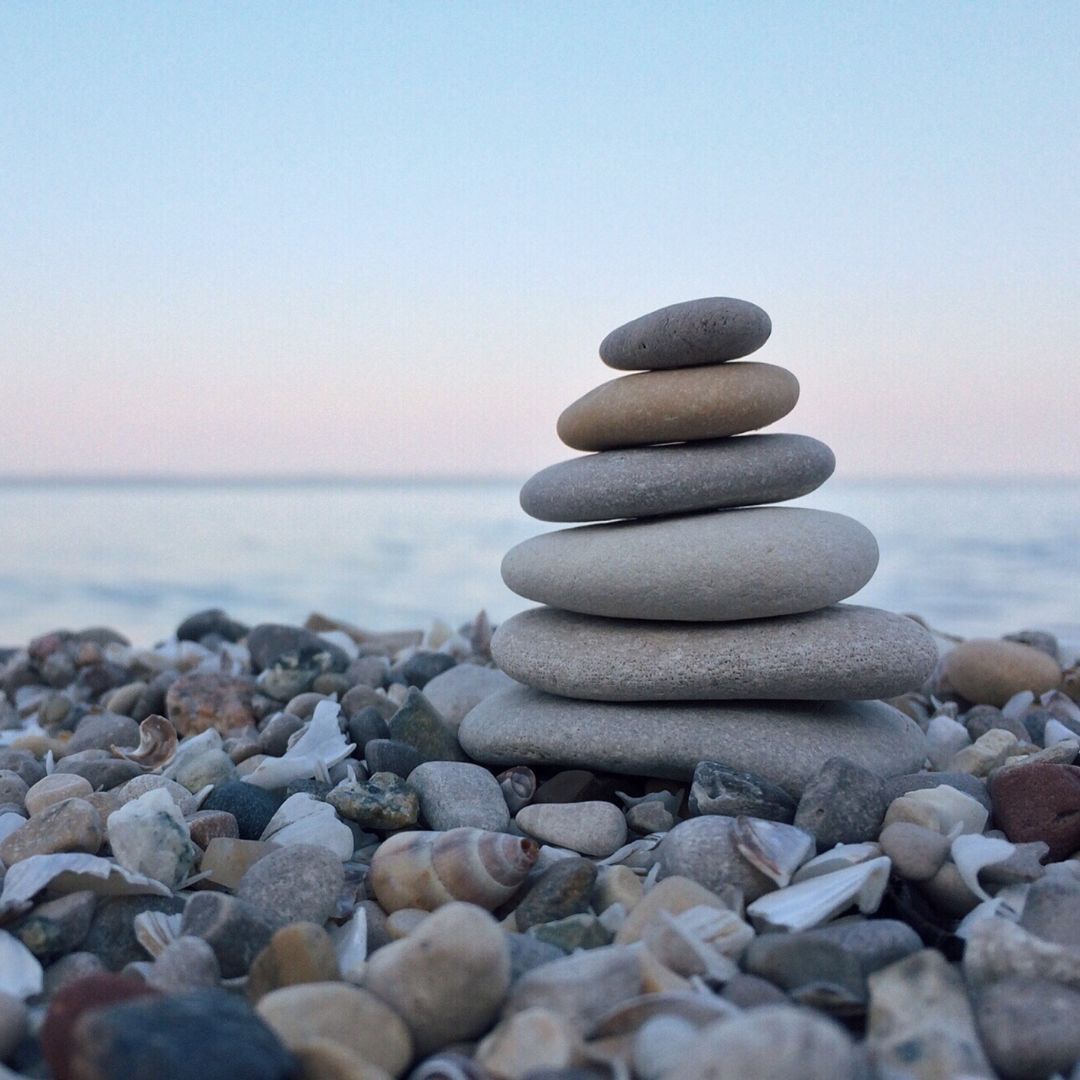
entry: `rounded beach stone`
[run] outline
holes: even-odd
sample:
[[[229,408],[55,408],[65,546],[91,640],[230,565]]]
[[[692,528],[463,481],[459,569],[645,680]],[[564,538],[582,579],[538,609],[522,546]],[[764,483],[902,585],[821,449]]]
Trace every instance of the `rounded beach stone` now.
[[[556,694],[600,701],[763,699],[826,700],[866,700],[893,697],[919,686],[933,669],[938,655],[931,635],[917,623],[901,615],[854,605],[838,605],[813,612],[735,622],[698,624],[605,618],[550,608],[531,609],[514,616],[499,626],[492,641],[493,656],[506,672],[521,683]]]
[[[1037,763],[1000,770],[989,784],[995,821],[1012,843],[1043,841],[1049,846],[1049,860],[1055,862],[1066,858],[1080,850],[1080,767],[1060,764]]]
[[[726,297],[708,297],[669,305],[635,319],[611,331],[600,344],[600,356],[604,363],[619,370],[650,370],[722,363],[748,355],[763,346],[771,334],[771,319],[761,307],[747,301]]]
[[[104,841],[104,832],[100,816],[95,808],[83,799],[70,798],[48,806],[6,837],[0,844],[0,860],[9,867],[15,863],[34,856],[70,852],[96,853]]]
[[[527,599],[572,611],[615,618],[690,621],[734,621],[813,611],[846,599],[869,581],[878,563],[878,549],[874,537],[863,525],[841,514],[803,508],[757,507],[649,520],[584,526],[541,534],[513,547],[502,560],[502,577],[509,588]]]
[[[541,470],[526,482],[520,494],[521,508],[539,520],[562,522],[586,522],[772,503],[795,498],[817,489],[833,472],[836,460],[830,448],[814,438],[793,434],[747,435],[743,436],[683,444],[614,450],[567,460]]]
[[[532,804],[521,809],[515,819],[520,829],[541,842],[565,848],[595,857],[607,857],[625,843],[627,830],[623,813],[611,803],[600,801],[587,801],[578,803],[563,803]]]
[[[24,801],[26,810],[31,816],[41,813],[46,807],[70,798],[83,798],[93,792],[93,787],[85,778],[72,774],[54,773],[37,782],[26,792]]]
[[[746,362],[713,367],[698,367],[633,374],[604,383],[565,408],[556,426],[560,439],[574,450],[597,451],[656,444],[720,438],[760,429],[782,418],[794,408],[800,392],[797,378],[786,369],[766,364]]]
[[[940,676],[946,688],[974,703],[1002,706],[1015,694],[1022,691],[1032,691],[1037,695],[1059,687],[1063,672],[1055,660],[1034,647],[1015,642],[985,639],[976,639],[961,643],[947,653],[942,660]]]
[[[600,769],[620,773],[689,780],[700,760],[719,761],[734,769],[756,773],[797,797],[829,758],[840,755],[883,776],[915,771],[925,758],[925,738],[913,720],[883,702],[761,703],[704,704],[587,702],[553,696],[528,688],[512,689],[493,696],[477,706],[461,724],[461,742],[473,758],[489,765],[536,764]]]
[[[473,763],[439,761],[424,762],[411,772],[407,782],[418,794],[421,813],[431,829],[443,831],[463,826],[468,826],[500,832],[509,826],[509,811],[500,786],[490,771]]]
[[[252,865],[245,873],[237,886],[236,895],[275,919],[277,927],[300,921],[309,921],[321,925],[333,914],[344,883],[344,873],[341,861],[326,848],[307,844],[293,844],[272,852]]]

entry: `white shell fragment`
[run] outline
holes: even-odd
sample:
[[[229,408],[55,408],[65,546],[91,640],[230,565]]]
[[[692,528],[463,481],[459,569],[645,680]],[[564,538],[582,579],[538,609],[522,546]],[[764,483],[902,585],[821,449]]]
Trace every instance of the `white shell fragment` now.
[[[838,844],[802,865],[791,879],[796,883],[804,881],[869,861],[882,855],[882,849],[876,841],[847,844]]]
[[[700,904],[676,915],[666,911],[660,911],[656,920],[646,929],[643,939],[649,950],[667,967],[683,976],[700,975],[717,982],[727,982],[738,973],[737,960],[755,936],[754,930],[734,912]]]
[[[1026,882],[1004,887],[991,899],[980,903],[961,920],[954,933],[958,938],[967,939],[977,923],[991,919],[1002,919],[1017,924],[1022,916],[1031,884]]]
[[[1055,718],[1050,718],[1045,725],[1043,736],[1043,747],[1048,747],[1065,742],[1075,742],[1077,738],[1076,733]]]
[[[39,961],[21,941],[6,931],[0,929],[0,991],[22,1000],[40,993],[43,988],[43,968]]]
[[[883,856],[878,858],[801,882],[762,896],[747,907],[747,913],[758,927],[792,931],[804,930],[821,925],[855,904],[864,915],[874,912],[880,904],[891,871],[891,859]]]
[[[168,946],[180,936],[182,920],[182,913],[169,914],[157,911],[144,911],[135,916],[133,922],[134,936],[147,953],[156,959]]]
[[[358,906],[349,920],[340,926],[330,925],[329,932],[337,957],[340,971],[343,979],[356,984],[362,984],[368,948],[367,915],[363,906]]]
[[[266,758],[252,772],[241,779],[263,789],[278,789],[296,780],[315,778],[329,783],[329,770],[349,756],[357,745],[347,742],[338,725],[339,704],[325,699],[316,705],[312,718],[293,738],[285,754],[279,758]]]
[[[285,800],[269,821],[259,839],[281,845],[308,844],[326,848],[344,861],[352,857],[354,847],[353,832],[338,818],[333,806],[306,793],[296,793]]]
[[[59,894],[88,890],[100,895],[146,894],[168,896],[172,893],[162,882],[127,870],[114,860],[93,855],[76,853],[62,853],[32,856],[15,864],[7,870],[0,899],[0,916],[30,907],[33,897],[47,887]]]
[[[797,869],[814,853],[815,840],[808,832],[794,826],[758,818],[737,817],[733,829],[735,845],[740,854],[752,865],[782,888],[788,885]]]
[[[951,846],[951,856],[964,883],[974,895],[985,901],[992,899],[979,882],[978,874],[983,868],[1005,861],[1017,851],[1015,845],[1003,839],[973,834],[963,834],[954,839]]]

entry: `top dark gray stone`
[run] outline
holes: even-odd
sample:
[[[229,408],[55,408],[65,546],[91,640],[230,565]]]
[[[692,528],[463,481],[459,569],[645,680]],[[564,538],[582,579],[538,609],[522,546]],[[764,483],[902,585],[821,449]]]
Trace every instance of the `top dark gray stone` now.
[[[619,370],[655,370],[721,363],[748,355],[763,346],[771,334],[771,320],[764,310],[751,302],[725,297],[710,297],[670,305],[628,322],[609,333],[600,344],[600,357],[606,365]]]

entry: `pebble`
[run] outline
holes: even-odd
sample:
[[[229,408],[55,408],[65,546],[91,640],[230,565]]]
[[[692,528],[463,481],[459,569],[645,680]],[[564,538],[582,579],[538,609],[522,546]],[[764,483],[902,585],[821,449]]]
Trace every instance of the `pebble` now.
[[[191,990],[217,987],[221,981],[220,965],[212,947],[203,939],[192,936],[181,936],[170,942],[148,967],[144,976],[148,985],[165,994],[177,994]]]
[[[32,816],[41,812],[47,807],[69,798],[83,798],[92,793],[93,789],[89,782],[82,777],[71,774],[59,774],[55,773],[44,778],[25,791],[24,803],[27,813]]]
[[[420,799],[416,789],[393,772],[376,772],[366,781],[353,778],[343,780],[327,794],[326,800],[344,818],[354,822],[364,828],[386,830],[402,828],[416,824],[420,810]]]
[[[567,858],[555,862],[538,876],[514,911],[514,920],[518,931],[524,931],[535,925],[550,922],[588,911],[597,879],[597,867],[590,860],[582,858]]]
[[[368,960],[364,987],[386,1002],[408,1025],[417,1054],[424,1055],[459,1041],[475,1038],[487,1030],[502,1006],[510,985],[510,954],[505,933],[488,913],[473,905],[453,902],[440,907],[409,936],[382,947]]]
[[[65,744],[60,757],[67,757],[86,750],[99,750],[110,751],[113,744],[122,748],[135,748],[139,742],[138,724],[129,717],[107,712],[87,714],[78,724],[70,740]]]
[[[499,668],[482,666],[474,663],[461,663],[434,677],[424,686],[424,695],[449,727],[455,731],[464,717],[476,705],[490,695],[513,686],[515,682]]]
[[[312,667],[319,671],[344,671],[349,665],[349,656],[338,646],[305,628],[278,624],[263,623],[254,627],[247,635],[247,645],[254,669],[257,673],[276,666],[287,668]]]
[[[456,663],[455,659],[447,653],[421,650],[412,654],[407,660],[389,671],[390,678],[394,681],[399,681],[423,690],[432,679],[454,667]]]
[[[602,858],[610,855],[625,843],[627,834],[626,823],[623,813],[611,803],[595,801],[570,804],[532,804],[519,811],[515,820],[522,831],[540,841],[584,854]]]
[[[330,936],[321,926],[308,922],[297,922],[283,927],[275,932],[266,946],[254,959],[249,970],[246,992],[253,1003],[272,991],[299,984],[333,982],[341,978],[337,956]]]
[[[1056,660],[1040,650],[1017,642],[983,639],[973,639],[957,645],[946,654],[941,663],[939,679],[945,689],[961,696],[972,703],[1003,706],[1016,694],[1023,691],[1031,691],[1038,695],[1058,687],[1062,678],[1062,671]]]
[[[107,835],[112,852],[118,863],[127,869],[159,881],[171,888],[177,888],[191,873],[198,855],[198,848],[191,842],[189,829],[180,810],[167,790],[156,788],[123,805],[109,816],[107,823]]]
[[[557,420],[557,435],[570,448],[585,451],[605,451],[645,445],[715,439],[761,429],[789,414],[799,399],[799,383],[795,376],[784,368],[754,361],[711,367],[700,367],[627,375],[599,385],[565,408]]]
[[[631,805],[626,811],[625,815],[627,827],[633,832],[640,835],[669,831],[677,821],[674,815],[661,801],[647,800]]]
[[[1015,843],[1042,841],[1048,845],[1050,862],[1064,859],[1080,849],[1080,767],[1070,765],[1032,764],[1000,771],[991,781],[990,791],[995,819],[1007,838]]]
[[[247,974],[255,957],[269,944],[277,922],[273,912],[264,910],[239,898],[222,893],[205,891],[192,894],[184,908],[180,934],[200,938],[212,948],[220,966],[221,974],[226,980]]]
[[[88,975],[105,973],[107,969],[100,959],[92,953],[84,951],[77,951],[60,958],[46,968],[43,983],[43,990],[46,1000],[50,1000],[62,987],[75,980]]]
[[[793,824],[815,836],[819,850],[831,848],[838,844],[848,844],[877,839],[887,807],[880,776],[842,757],[834,757],[826,762],[804,790],[799,802]]]
[[[693,908],[704,907],[724,911],[729,910],[726,904],[712,891],[696,881],[684,876],[675,875],[666,877],[655,884],[635,905],[616,933],[615,942],[620,945],[631,945],[643,939],[650,928],[663,924],[663,915],[678,915]]]
[[[352,1055],[375,1065],[396,1078],[404,1072],[413,1055],[413,1040],[407,1027],[400,1017],[371,991],[339,982],[323,981],[286,986],[269,992],[259,1000],[255,1010],[289,1049],[296,1050],[312,1039],[328,1039]]]
[[[29,1032],[29,1013],[26,1005],[21,999],[0,990],[0,1062],[7,1061],[19,1044]]]
[[[86,755],[68,756],[57,762],[54,773],[78,775],[86,779],[95,790],[111,790],[143,774],[141,768],[133,762],[113,757],[104,751],[85,751]]]
[[[692,703],[614,703],[577,701],[522,687],[494,695],[475,707],[458,729],[463,748],[476,760],[493,766],[560,765],[689,781],[699,761],[719,760],[736,771],[755,773],[796,796],[827,760],[839,754],[882,775],[916,770],[925,758],[925,738],[913,720],[882,702],[696,704]]]
[[[205,850],[210,841],[216,838],[235,839],[239,837],[238,821],[232,814],[225,811],[200,810],[186,819],[192,841],[199,847]]]
[[[0,748],[0,771],[14,773],[28,788],[46,776],[44,765],[29,752],[10,748]]]
[[[699,442],[617,450],[570,459],[543,469],[524,484],[520,498],[524,511],[537,519],[558,522],[589,522],[773,503],[799,497],[817,488],[831,475],[835,465],[834,453],[822,442],[799,434],[749,435]]]
[[[292,1051],[300,1064],[301,1071],[300,1080],[392,1080],[390,1074],[370,1062],[362,1060],[334,1041],[323,1038],[312,1038]]]
[[[529,934],[510,933],[506,935],[510,952],[511,966],[511,986],[527,972],[561,958],[565,955],[562,949],[555,945],[541,940]]]
[[[888,803],[901,796],[914,791],[932,789],[943,785],[951,787],[977,800],[989,811],[991,807],[991,800],[985,781],[969,774],[948,771],[938,773],[928,772],[909,773],[896,776],[885,776],[884,785],[884,795]]]
[[[992,728],[980,737],[970,746],[959,751],[952,760],[951,767],[956,770],[980,777],[986,777],[1006,760],[1017,748],[1017,738],[1012,732],[998,728]]]
[[[236,766],[230,757],[223,750],[211,748],[200,754],[186,758],[175,767],[168,771],[168,777],[194,794],[209,786],[221,784],[236,777]]]
[[[0,770],[0,806],[10,807],[20,811],[25,810],[25,797],[30,788],[18,774],[10,770]]]
[[[634,319],[610,332],[600,344],[600,358],[610,367],[622,370],[648,370],[722,363],[748,355],[764,345],[771,333],[771,320],[763,309],[747,301],[726,297],[709,297],[672,304]]]
[[[1080,991],[1045,979],[1014,978],[1004,979],[984,989],[977,998],[976,1018],[983,1045],[991,1063],[1001,1076],[1012,1080],[1068,1074],[1080,1057],[1080,1029],[1075,1021],[1080,1014]]]
[[[591,899],[591,907],[599,914],[615,904],[620,904],[624,912],[630,913],[641,900],[644,893],[642,880],[630,867],[622,865],[600,867]]]
[[[963,715],[964,726],[972,740],[977,739],[991,730],[997,728],[1012,732],[1020,741],[1031,741],[1031,736],[1023,722],[1011,716],[1005,716],[1000,709],[989,705],[975,705]]]
[[[870,608],[841,604],[813,612],[736,622],[686,624],[648,619],[604,618],[546,607],[530,609],[508,619],[495,633],[491,646],[496,661],[513,679],[542,690],[571,697],[607,701],[751,699],[854,700],[893,697],[922,684],[936,664],[937,652],[932,637],[910,618]]]
[[[392,773],[404,779],[419,765],[425,760],[422,754],[409,744],[395,739],[373,739],[364,745],[364,756],[369,772],[373,775],[380,773]]]
[[[692,816],[712,814],[734,817],[742,815],[789,823],[793,821],[797,803],[784,789],[753,773],[738,771],[716,761],[700,761],[694,770],[688,801],[689,811]]]
[[[526,932],[545,942],[555,945],[564,953],[571,953],[583,949],[592,949],[611,944],[613,940],[613,932],[607,928],[601,920],[590,913],[581,913],[560,919],[535,925]]]
[[[9,867],[22,860],[38,855],[66,852],[96,853],[102,845],[104,833],[100,816],[95,808],[82,799],[70,798],[58,803],[53,803],[31,818],[0,842],[0,860]]]
[[[185,787],[159,774],[143,774],[128,781],[111,793],[114,797],[118,808],[139,799],[151,791],[161,791],[167,794],[183,815],[193,813],[197,808],[198,802]]]
[[[200,872],[205,874],[210,882],[231,890],[236,888],[243,876],[254,863],[276,850],[276,845],[262,841],[250,841],[233,838],[215,837],[209,842],[200,862]]]
[[[165,702],[166,714],[181,737],[197,734],[212,728],[224,734],[253,725],[258,721],[251,704],[255,688],[250,678],[214,673],[196,672],[183,675],[169,686]]]
[[[935,875],[948,856],[950,848],[950,840],[937,831],[908,822],[898,821],[885,827],[880,833],[879,840],[884,854],[892,860],[894,872],[902,878],[912,881],[927,881]]]
[[[958,753],[971,745],[972,737],[964,725],[945,714],[938,714],[930,719],[926,728],[927,742],[927,754],[930,765],[936,769],[946,769]]]
[[[294,1080],[296,1062],[273,1033],[245,1002],[221,990],[203,990],[119,1005],[91,1012],[75,1029],[73,1057],[79,1060],[78,1080],[111,1080],[116,1077],[168,1077],[172,1080]]]
[[[237,897],[272,915],[278,926],[297,921],[310,921],[322,926],[334,912],[345,881],[341,861],[325,848],[303,844],[294,844],[270,853],[249,868],[239,882],[236,893]]]
[[[216,786],[202,804],[202,809],[224,811],[232,814],[236,821],[240,838],[246,840],[258,840],[283,801],[282,795],[239,780],[229,780]]]
[[[183,620],[176,629],[176,638],[181,641],[199,641],[203,638],[212,635],[230,642],[237,642],[247,635],[249,629],[246,625],[233,620],[221,609],[214,608],[196,613]]]
[[[418,794],[422,816],[432,830],[447,830],[464,825],[499,832],[506,831],[511,817],[499,783],[488,769],[470,763],[446,761],[427,761],[409,773],[408,784]]]
[[[862,1013],[867,995],[865,975],[857,958],[838,944],[812,936],[813,932],[764,934],[751,942],[745,954],[744,965],[747,972],[767,979],[799,1003],[842,1015]]]
[[[104,897],[99,901],[89,930],[81,946],[85,953],[93,953],[110,971],[119,971],[129,963],[147,959],[147,953],[134,934],[134,918],[144,912],[158,912],[169,915],[184,911],[185,903],[181,897],[138,896]]]
[[[579,613],[626,619],[728,622],[812,611],[845,599],[871,578],[878,561],[877,544],[870,532],[855,520],[833,512],[789,507],[754,507],[632,522],[592,525],[544,533],[520,543],[505,555],[501,571],[506,585],[524,598]]]
[[[1022,928],[1046,941],[1080,951],[1080,881],[1064,875],[1045,876],[1032,884],[1027,893],[1019,923]]]
[[[464,756],[455,734],[424,696],[416,687],[410,687],[403,703],[388,721],[391,738],[409,745],[419,754],[422,761],[463,761]]]
[[[83,890],[41,902],[9,929],[42,962],[47,963],[77,949],[86,938],[94,916],[97,898],[93,892]]]
[[[537,1007],[524,1010],[511,1016],[500,1024],[481,1041],[475,1052],[475,1061],[501,1080],[524,1080],[540,1068],[561,1068],[572,1065],[583,1056],[584,1048],[580,1035],[564,1017],[548,1009]]]

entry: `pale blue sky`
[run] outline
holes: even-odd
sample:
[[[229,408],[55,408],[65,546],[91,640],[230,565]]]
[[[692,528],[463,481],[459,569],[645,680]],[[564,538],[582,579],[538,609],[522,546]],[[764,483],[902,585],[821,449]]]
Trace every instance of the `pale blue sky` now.
[[[779,429],[817,434],[836,449],[839,474],[1080,473],[1076,365],[1080,355],[1080,4],[1068,3],[56,3],[10,0],[0,7],[0,364],[5,409],[0,431],[0,472],[527,473],[569,453],[554,437],[557,412],[582,392],[613,375],[597,358],[598,340],[616,324],[671,301],[716,294],[750,298],[771,312],[775,335],[757,358],[791,367],[803,385],[802,402]]]

